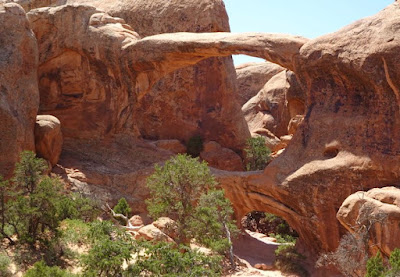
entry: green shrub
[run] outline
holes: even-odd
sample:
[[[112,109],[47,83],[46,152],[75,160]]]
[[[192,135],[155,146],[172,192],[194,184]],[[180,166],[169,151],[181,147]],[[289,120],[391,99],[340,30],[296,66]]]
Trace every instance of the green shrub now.
[[[105,221],[97,221],[90,224],[88,235],[89,240],[91,243],[91,247],[88,254],[82,256],[81,261],[84,272],[84,276],[106,276],[104,277],[113,276],[121,276],[125,271],[122,267],[124,263],[128,263],[131,258],[132,252],[134,249],[134,245],[130,236],[123,229],[122,231],[115,228],[111,222]]]
[[[382,257],[380,253],[379,251],[375,257],[371,257],[367,262],[367,274],[364,276],[369,277],[379,277],[384,276],[384,271],[385,273],[386,269],[383,263]]]
[[[293,244],[281,244],[275,251],[276,258],[275,263],[276,268],[277,268],[283,272],[291,273],[295,273],[301,276],[308,276],[307,272],[301,265],[305,258],[305,257],[298,253]]]
[[[389,261],[391,268],[390,273],[394,275],[395,274],[396,274],[400,275],[400,250],[399,248],[395,248],[391,253]]]
[[[209,188],[213,188],[216,182],[205,162],[199,162],[197,158],[192,158],[186,155],[178,155],[168,160],[162,167],[155,165],[155,171],[147,180],[147,185],[150,190],[151,197],[146,201],[148,210],[150,214],[153,218],[157,218],[161,216],[170,216],[176,220],[179,236],[178,241],[183,242],[190,238],[189,221],[192,217],[195,211],[195,204],[199,201],[201,194]]]
[[[245,149],[244,149],[246,153],[246,163],[247,161],[246,167],[247,171],[262,170],[264,170],[267,164],[270,160],[271,151],[266,147],[265,143],[265,139],[262,137],[255,137],[253,138],[249,138],[247,141]]]
[[[391,254],[389,260],[389,265],[391,266],[385,266],[383,260],[382,256],[380,252],[378,252],[376,256],[370,258],[367,262],[367,272],[366,277],[395,277],[400,276],[400,249],[396,249],[391,252]]]
[[[192,136],[188,141],[186,146],[187,148],[187,154],[188,154],[193,157],[198,157],[203,149],[203,140],[201,136]]]
[[[193,237],[201,244],[221,254],[226,254],[226,251],[231,247],[230,236],[234,237],[239,232],[234,221],[232,220],[233,214],[232,206],[229,200],[225,198],[224,190],[211,190],[201,195],[193,217],[190,223],[190,230],[192,230]],[[227,234],[229,232],[229,237]]]
[[[9,269],[11,263],[11,259],[4,253],[0,252],[0,276],[2,276],[6,277],[11,276],[11,273]]]
[[[113,209],[116,214],[121,214],[125,216],[129,219],[130,213],[131,213],[131,209],[127,202],[125,198],[121,198]],[[118,220],[122,225],[126,225],[128,223],[126,222],[122,218],[118,218]]]
[[[24,277],[72,277],[77,275],[68,272],[56,266],[51,267],[46,265],[44,261],[41,261],[34,264],[33,268],[29,269],[25,274]]]
[[[130,266],[127,271],[125,276],[142,276],[145,272],[145,276],[191,276],[220,276],[222,271],[221,264],[221,257],[217,255],[208,256],[190,248],[182,245],[178,247],[174,246],[173,244],[160,242],[155,244],[148,242],[140,242],[137,251],[138,255],[135,263]]]

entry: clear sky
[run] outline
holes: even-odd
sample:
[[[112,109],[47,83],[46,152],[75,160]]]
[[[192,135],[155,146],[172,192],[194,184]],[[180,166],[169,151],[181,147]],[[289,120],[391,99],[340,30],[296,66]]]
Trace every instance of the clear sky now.
[[[361,18],[375,14],[387,6],[396,1],[392,0],[309,0],[302,1],[300,0],[224,0],[229,17],[232,32],[252,32],[283,33],[304,36],[310,38],[314,38],[324,34],[333,32]],[[246,56],[234,56],[234,64],[238,64],[251,61],[263,61],[258,59]]]

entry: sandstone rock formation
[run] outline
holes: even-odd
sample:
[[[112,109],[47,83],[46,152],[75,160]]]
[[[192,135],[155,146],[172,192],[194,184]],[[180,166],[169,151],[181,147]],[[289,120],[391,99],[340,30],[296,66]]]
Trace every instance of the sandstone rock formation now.
[[[169,139],[174,138],[185,142],[196,133],[207,139],[214,140],[229,148],[239,149],[249,136],[246,124],[241,114],[239,104],[234,100],[236,92],[235,74],[232,59],[228,57],[207,59],[192,67],[176,71],[156,80],[152,80],[151,88],[148,84],[148,76],[141,76],[136,79],[137,87],[145,87],[148,92],[143,99],[128,99],[134,107],[126,108],[126,102],[123,106],[125,110],[135,121],[136,134],[149,139]],[[106,11],[111,15],[123,18],[137,32],[142,36],[148,36],[163,33],[169,33],[181,31],[192,32],[214,32],[229,31],[228,19],[223,2],[219,0],[193,1],[194,0],[174,1],[159,0],[150,2],[146,0],[132,1],[98,1],[90,0],[38,1],[20,1],[28,11],[33,7],[56,6],[62,4],[89,4]],[[75,78],[73,74],[78,75],[77,86],[80,81],[94,76],[84,76],[93,74],[72,73],[76,65],[67,64],[60,68],[70,73],[69,79]],[[89,94],[98,87],[93,83],[90,87],[83,88],[84,94]],[[68,58],[63,55],[63,59],[76,59],[72,63],[79,63],[80,59],[89,66],[91,61],[85,62],[85,58]],[[62,106],[69,105],[65,103],[71,99],[56,99],[62,101]],[[52,74],[50,68],[45,68],[43,74]],[[62,116],[57,114],[63,123],[66,112]],[[70,136],[72,132],[65,130],[65,135]],[[49,89],[41,86],[41,91]],[[125,90],[124,86],[117,90]],[[48,112],[45,106],[43,112]],[[99,123],[89,123],[94,126]],[[145,66],[139,70],[146,70]],[[112,72],[115,76],[120,74]],[[57,67],[61,65],[59,61]]]
[[[300,87],[293,72],[287,71],[282,71],[274,76],[264,85],[263,89],[259,91],[257,95],[250,99],[242,108],[243,111],[250,130],[253,134],[258,129],[263,128],[267,129],[279,137],[287,134],[288,125],[292,117],[304,114],[305,106],[305,95],[303,91]]]
[[[211,166],[219,169],[231,171],[240,171],[244,170],[243,163],[241,157],[236,153],[230,149],[221,147],[221,145],[214,141],[211,141],[204,144],[204,149],[200,154],[200,158],[204,160]]]
[[[213,56],[227,56],[231,54],[246,54],[263,58],[287,68],[295,73],[303,88],[307,91],[306,100],[307,105],[305,117],[288,148],[261,173],[234,173],[218,172],[219,178],[233,204],[238,217],[254,210],[268,211],[283,217],[297,230],[303,243],[310,251],[335,250],[343,230],[336,220],[336,212],[346,197],[357,190],[400,183],[400,115],[399,88],[400,8],[397,2],[375,16],[359,21],[335,33],[309,41],[299,37],[265,34],[240,34],[216,33],[194,34],[181,33],[157,35],[141,39],[118,19],[109,17],[93,8],[83,7],[64,7],[31,11],[30,16],[41,47],[41,65],[43,77],[47,71],[59,74],[53,89],[50,81],[40,81],[47,91],[57,91],[56,96],[70,98],[57,108],[59,113],[77,111],[77,119],[71,119],[69,135],[84,126],[89,133],[77,135],[87,137],[131,130],[132,134],[139,134],[132,117],[134,99],[142,99],[163,76],[175,70]],[[105,161],[105,155],[97,153],[96,170],[90,169],[98,183],[105,182],[99,178],[98,172],[111,176],[108,185],[117,183],[119,169]],[[72,80],[79,81],[76,76],[85,75],[76,68],[80,61],[84,65],[90,63],[92,69],[86,72],[98,83],[81,85],[87,89],[81,94],[60,75],[73,76]],[[71,68],[62,74],[56,71],[59,55],[69,51],[66,58]],[[132,188],[114,186],[113,190],[121,189],[135,195],[137,202],[145,198],[145,191],[136,194]],[[97,104],[85,104],[87,111],[83,112],[80,101],[97,101]],[[45,102],[50,109],[53,103],[50,97]],[[67,19],[72,24],[61,24],[61,18]],[[105,86],[103,95],[100,88],[105,84],[111,85],[112,89]],[[91,160],[87,157],[80,157],[81,162]],[[125,184],[133,186],[133,181],[138,175]],[[227,133],[223,141],[235,134]],[[68,38],[64,37],[67,33],[77,35]],[[57,34],[53,30],[54,26],[60,27]],[[92,97],[91,91],[101,93]],[[112,70],[117,62],[119,70]],[[74,157],[86,154],[77,152]],[[123,170],[125,160],[121,158]],[[71,20],[73,14],[77,20]],[[89,168],[88,164],[80,166]]]
[[[239,100],[239,104],[242,106],[258,93],[271,78],[285,69],[280,66],[269,62],[265,62],[263,63],[249,63],[240,65],[236,67],[237,81],[237,96]]]
[[[399,239],[400,233],[400,189],[393,187],[386,187],[381,189],[377,188],[365,192],[361,191],[353,194],[344,201],[337,214],[337,217],[341,224],[351,233],[359,233],[360,229],[364,227],[369,228],[369,241],[370,249],[375,255],[378,249],[382,253],[387,256],[396,248],[400,248],[400,243]]]
[[[53,167],[58,161],[62,150],[63,138],[61,131],[61,126],[59,121],[56,117],[49,115],[39,115],[36,117],[35,132],[34,130],[35,138],[35,145],[37,156],[45,159],[49,161]]]
[[[287,149],[267,167],[263,174],[252,173],[231,174],[219,173],[221,181],[233,203],[238,214],[243,215],[252,210],[264,210],[284,217],[299,234],[302,242],[312,251],[335,250],[344,231],[336,219],[336,212],[347,197],[358,190],[391,185],[400,183],[400,104],[399,100],[400,74],[400,31],[400,6],[398,1],[376,15],[356,22],[336,32],[310,41],[303,46],[295,59],[293,70],[307,92],[307,107],[304,121],[300,126]]]
[[[4,5],[0,4],[0,115],[0,174],[7,178],[11,175],[15,164],[19,159],[19,153],[23,150],[35,151],[34,136],[33,131],[37,112],[39,104],[39,95],[37,85],[37,73],[38,51],[35,37],[29,26],[24,10],[16,4],[11,3]]]

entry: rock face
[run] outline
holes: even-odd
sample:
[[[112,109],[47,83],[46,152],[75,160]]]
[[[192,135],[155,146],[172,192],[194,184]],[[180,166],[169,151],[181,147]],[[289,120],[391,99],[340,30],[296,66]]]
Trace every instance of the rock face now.
[[[262,63],[249,63],[237,66],[236,68],[237,80],[237,84],[238,88],[237,91],[237,95],[239,100],[239,104],[242,106],[258,93],[271,78],[280,72],[284,70],[284,68],[278,65],[268,62]]]
[[[149,86],[148,76],[139,76],[135,81],[137,86],[149,90],[144,98],[134,98],[128,88],[120,83],[120,79],[125,80],[128,76],[124,78],[118,75],[124,75],[124,69],[118,70],[115,57],[106,57],[114,63],[114,69],[102,61],[98,52],[95,59],[102,62],[94,62],[80,51],[75,50],[64,53],[52,61],[46,61],[47,65],[38,70],[42,80],[41,92],[52,90],[49,101],[62,106],[63,114],[58,110],[57,115],[62,122],[67,121],[64,132],[67,137],[76,136],[76,132],[70,131],[76,127],[68,125],[72,118],[63,119],[69,114],[74,114],[75,125],[81,122],[87,123],[81,130],[85,130],[89,127],[96,128],[100,134],[115,133],[113,129],[116,124],[105,118],[100,121],[111,122],[101,127],[99,122],[81,121],[78,115],[84,107],[90,105],[100,115],[99,103],[110,98],[116,103],[107,106],[103,104],[102,110],[106,109],[112,111],[111,121],[115,121],[118,116],[134,118],[134,127],[128,119],[122,119],[121,125],[134,129],[135,134],[150,139],[178,139],[185,142],[195,134],[210,140],[215,140],[229,148],[239,149],[250,135],[240,110],[240,105],[234,100],[236,92],[235,73],[231,57],[212,58],[201,62],[196,66],[176,71],[156,80]],[[219,0],[195,1],[191,0],[177,1],[158,0],[150,2],[146,0],[134,1],[98,1],[71,0],[63,1],[31,1],[25,4],[25,8],[64,4],[89,4],[106,11],[111,15],[123,18],[137,32],[142,36],[183,31],[190,32],[218,32],[229,31],[228,19],[223,2]],[[61,68],[62,74],[61,78],[65,84],[54,84],[49,77],[54,75],[55,68]],[[47,103],[40,107],[43,113],[54,112],[55,108]],[[53,92],[58,86],[58,94],[63,95],[63,99],[57,99]],[[107,67],[109,71],[101,72],[96,67]],[[69,25],[69,18],[64,16],[63,24]],[[76,72],[81,64],[82,72]],[[110,97],[109,89],[115,90]],[[111,83],[108,87],[104,86],[106,82]],[[106,48],[116,48],[115,44]],[[139,71],[147,70],[142,66]],[[94,48],[88,45],[82,48]],[[119,106],[121,110],[114,110]],[[68,111],[73,108],[75,112]]]
[[[262,128],[267,129],[279,137],[287,134],[288,125],[292,117],[303,114],[305,109],[305,95],[292,71],[282,71],[271,78],[258,93],[245,104],[242,109],[251,132],[255,134],[255,130]]]
[[[316,253],[322,250],[334,251],[344,230],[336,219],[336,212],[347,197],[356,191],[385,186],[400,184],[400,103],[399,99],[400,73],[400,7],[397,1],[376,15],[356,22],[334,33],[309,41],[300,50],[300,55],[296,56],[293,70],[301,81],[307,92],[306,102],[307,106],[304,120],[286,150],[268,166],[263,174],[249,173],[228,176],[224,173],[220,173],[220,179],[224,184],[238,214],[242,215],[254,210],[268,211],[284,217],[299,234],[302,242],[308,249]],[[249,200],[240,200],[245,197]]]
[[[26,17],[24,10],[18,5],[11,3],[0,6],[0,96],[0,174],[7,178],[11,175],[15,164],[19,159],[19,153],[23,150],[29,150],[34,151],[35,147],[34,140],[34,128],[35,120],[39,104],[39,95],[37,85],[37,71],[38,53],[36,39],[29,27],[29,23]]]
[[[369,244],[374,255],[378,250],[387,256],[396,248],[400,248],[400,243],[399,239],[400,233],[400,189],[393,187],[371,189],[367,192],[360,191],[353,194],[344,201],[337,214],[337,217],[341,224],[350,232],[358,232],[362,226],[370,227],[369,234]]]
[[[140,38],[120,19],[111,17],[88,6],[63,6],[54,8],[45,8],[29,11],[28,16],[39,43],[40,62],[38,71],[40,96],[41,95],[40,112],[53,114],[61,121],[64,137],[83,138],[101,137],[122,131],[138,135],[132,122],[132,104],[134,96],[134,81],[121,60],[123,46]]]
[[[56,117],[49,115],[38,115],[36,119],[35,130],[35,145],[36,151],[38,156],[45,159],[49,161],[52,166],[56,165],[59,159],[62,150],[63,138],[61,131],[61,127],[60,122]]]
[[[244,170],[243,163],[241,158],[238,154],[231,150],[223,147],[215,141],[211,141],[204,144],[204,150],[200,154],[200,158],[206,161],[211,166],[219,169],[231,171],[240,171]]]
[[[211,58],[200,62],[195,66],[175,71],[167,75],[157,82],[145,97],[139,100],[135,109],[134,116],[137,121],[140,132],[144,138],[157,139],[167,139],[174,138],[187,142],[193,135],[200,135],[207,140],[213,140],[228,148],[239,149],[245,142],[249,135],[246,124],[240,111],[240,106],[235,100],[236,91],[235,72],[231,57]],[[143,37],[164,33],[187,32],[230,32],[228,17],[222,0],[206,0],[202,1],[190,0],[159,0],[155,1],[139,0],[137,1],[122,1],[122,5],[118,2],[111,8],[106,9],[111,15],[123,18]]]

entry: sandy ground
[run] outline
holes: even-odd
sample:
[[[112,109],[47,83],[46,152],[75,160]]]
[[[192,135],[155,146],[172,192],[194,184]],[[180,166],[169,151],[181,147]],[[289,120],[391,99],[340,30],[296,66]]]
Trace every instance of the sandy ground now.
[[[241,235],[238,239],[234,241],[234,254],[239,257],[246,266],[241,268],[238,272],[226,276],[232,277],[237,276],[256,276],[279,277],[296,277],[296,275],[292,275],[284,274],[277,270],[270,270],[266,271],[255,269],[254,265],[263,263],[270,266],[274,264],[275,257],[274,250],[278,247],[278,243],[271,242],[270,238],[262,234],[249,231],[246,231],[246,234]]]

